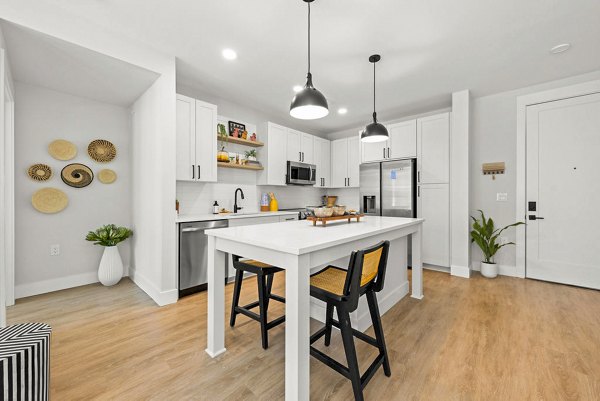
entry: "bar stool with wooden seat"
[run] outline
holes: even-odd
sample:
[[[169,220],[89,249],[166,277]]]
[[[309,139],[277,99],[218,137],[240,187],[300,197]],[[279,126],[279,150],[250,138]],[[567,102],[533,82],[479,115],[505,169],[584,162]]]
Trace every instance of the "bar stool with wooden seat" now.
[[[389,377],[391,372],[377,300],[376,293],[383,289],[388,254],[390,245],[389,241],[384,241],[374,246],[363,250],[352,252],[347,270],[332,266],[326,268],[311,276],[310,283],[310,295],[326,303],[326,325],[310,337],[311,346],[309,354],[351,380],[354,394],[356,400],[363,400],[363,389],[374,375],[382,364],[385,375]],[[332,325],[340,329],[348,366],[343,365],[311,345],[324,335],[324,342],[327,347],[330,343]],[[359,300],[362,295],[366,295],[375,334],[375,339],[351,327],[350,313],[357,309]],[[379,349],[379,354],[361,377],[358,365],[353,336]],[[337,309],[338,321],[333,319],[333,308]]]
[[[285,298],[279,296],[271,293],[275,273],[284,270],[255,260],[242,259],[240,256],[232,255],[233,265],[236,270],[232,306],[230,320],[230,325],[232,328],[235,324],[237,314],[242,314],[259,322],[261,327],[262,347],[268,349],[268,330],[284,322],[285,320],[285,315],[278,318],[268,323],[268,307],[270,299],[280,302],[285,303]],[[239,301],[244,272],[256,273],[258,286],[258,294],[259,300],[243,306],[239,306]],[[251,311],[251,309],[259,307],[259,315]]]

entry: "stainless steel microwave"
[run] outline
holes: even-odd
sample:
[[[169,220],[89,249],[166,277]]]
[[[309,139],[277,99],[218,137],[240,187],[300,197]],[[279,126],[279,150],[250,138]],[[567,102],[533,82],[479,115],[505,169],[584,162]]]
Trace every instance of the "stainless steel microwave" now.
[[[294,185],[314,185],[316,182],[316,166],[311,164],[304,163],[291,161],[287,161],[287,168],[286,183]]]

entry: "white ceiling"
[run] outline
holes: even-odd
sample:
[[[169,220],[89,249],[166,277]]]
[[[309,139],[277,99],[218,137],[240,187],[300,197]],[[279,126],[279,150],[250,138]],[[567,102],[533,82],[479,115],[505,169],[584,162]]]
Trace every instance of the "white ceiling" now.
[[[367,59],[370,54],[379,53],[383,57],[378,66],[378,113],[381,120],[450,105],[450,92],[470,88],[475,96],[490,94],[600,69],[600,0],[457,0],[316,0],[312,6],[312,69],[315,86],[325,94],[330,104],[330,116],[320,120],[303,122],[288,117],[289,104],[293,95],[292,86],[304,83],[306,71],[306,4],[300,0],[233,0],[211,1],[185,0],[172,1],[156,0],[37,0],[58,13],[99,26],[178,57],[178,82],[193,86],[211,95],[236,101],[264,111],[270,115],[280,115],[293,126],[312,132],[330,132],[363,124],[370,118],[372,99],[372,68]],[[572,43],[571,51],[558,55],[549,54],[550,47],[565,42]],[[221,50],[229,46],[238,52],[238,59],[232,62],[222,59]],[[335,112],[341,106],[348,108],[348,114],[341,116]]]
[[[131,105],[159,76],[155,73],[96,52],[2,20],[0,24],[7,45],[13,78],[18,81],[44,87],[78,96],[125,107]]]

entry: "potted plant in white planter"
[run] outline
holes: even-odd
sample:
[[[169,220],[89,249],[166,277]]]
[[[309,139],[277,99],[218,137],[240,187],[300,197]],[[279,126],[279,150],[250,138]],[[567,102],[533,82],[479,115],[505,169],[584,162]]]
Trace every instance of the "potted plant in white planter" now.
[[[132,230],[125,227],[118,227],[112,223],[99,228],[95,231],[90,231],[85,238],[88,241],[94,242],[94,245],[100,245],[105,247],[100,263],[98,273],[99,281],[106,286],[111,286],[119,282],[123,275],[123,264],[116,244],[124,241],[133,234]]]
[[[509,242],[502,244],[498,242],[502,232],[508,228],[519,225],[524,224],[523,222],[514,223],[500,229],[496,229],[492,218],[486,219],[486,218],[482,210],[479,210],[481,217],[481,221],[472,216],[473,222],[471,236],[472,242],[477,243],[483,253],[484,259],[481,263],[481,274],[486,277],[491,278],[495,278],[498,274],[498,266],[494,261],[494,257],[499,249],[507,245],[514,245],[514,242]]]

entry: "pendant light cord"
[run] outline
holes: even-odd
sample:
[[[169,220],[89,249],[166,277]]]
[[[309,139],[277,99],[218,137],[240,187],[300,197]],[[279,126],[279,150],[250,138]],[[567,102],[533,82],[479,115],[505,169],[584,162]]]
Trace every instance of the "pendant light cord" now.
[[[310,60],[311,62],[311,17],[310,2],[308,2],[308,52],[308,74],[310,74],[310,69],[311,65]]]

